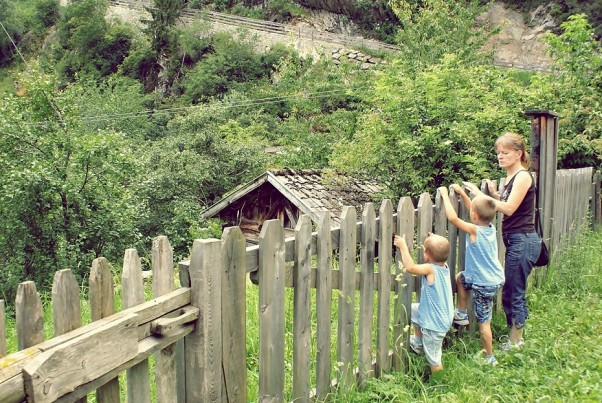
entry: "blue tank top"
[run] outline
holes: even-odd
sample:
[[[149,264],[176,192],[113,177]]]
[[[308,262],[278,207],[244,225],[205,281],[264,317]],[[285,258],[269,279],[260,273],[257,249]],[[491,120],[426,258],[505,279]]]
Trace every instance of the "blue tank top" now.
[[[477,231],[475,243],[470,242],[470,237],[467,237],[466,244],[466,255],[464,275],[466,282],[482,286],[497,286],[503,284],[505,280],[504,271],[498,257],[498,250],[495,227],[491,224],[487,227],[477,225]]]
[[[422,276],[421,283],[421,292],[418,315],[418,322],[422,328],[438,332],[446,332],[450,329],[453,320],[454,310],[449,268],[433,264],[435,279],[434,284],[427,284],[426,276]]]

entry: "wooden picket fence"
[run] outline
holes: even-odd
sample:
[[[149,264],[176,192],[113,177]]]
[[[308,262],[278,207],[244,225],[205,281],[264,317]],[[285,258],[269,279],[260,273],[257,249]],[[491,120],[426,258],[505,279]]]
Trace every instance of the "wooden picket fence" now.
[[[393,232],[415,240],[420,262],[420,242],[431,231],[448,237],[453,248],[448,262],[452,278],[464,265],[465,236],[447,222],[440,197],[422,193],[416,207],[409,196],[400,199],[395,211],[390,200],[383,201],[377,213],[373,204],[366,203],[359,218],[355,207],[344,207],[338,228],[330,228],[330,214],[325,211],[313,232],[309,217],[301,216],[293,237],[285,238],[280,220],[265,221],[257,246],[247,247],[239,227],[226,228],[221,239],[194,240],[190,261],[178,263],[181,288],[175,289],[173,252],[166,237],[157,237],[152,244],[152,300],[145,301],[140,257],[132,248],[125,252],[121,277],[124,310],[114,313],[114,274],[105,258],[94,259],[89,276],[89,300],[93,322],[81,327],[80,289],[70,270],[60,270],[55,276],[52,291],[54,338],[44,341],[42,304],[34,282],[20,283],[15,304],[19,351],[0,359],[0,402],[85,401],[87,395],[94,391],[98,402],[120,402],[118,375],[125,372],[129,402],[151,402],[150,355],[155,355],[154,385],[157,402],[246,402],[248,398],[246,305],[249,276],[258,287],[259,402],[307,401],[331,393],[334,387],[342,391],[364,384],[368,378],[407,369],[410,304],[419,290],[416,279],[402,270],[392,253]],[[562,248],[585,223],[589,213],[600,224],[600,174],[592,175],[592,169],[559,171],[554,216],[555,250]],[[292,357],[285,358],[285,287],[294,287]],[[0,301],[0,354],[6,354],[4,301]],[[451,197],[460,216],[468,215],[456,197]],[[292,390],[285,390],[285,374],[292,376]],[[336,325],[332,322],[332,309],[337,311]],[[292,361],[292,371],[285,370],[287,360]],[[336,351],[336,363],[332,362],[331,351]]]

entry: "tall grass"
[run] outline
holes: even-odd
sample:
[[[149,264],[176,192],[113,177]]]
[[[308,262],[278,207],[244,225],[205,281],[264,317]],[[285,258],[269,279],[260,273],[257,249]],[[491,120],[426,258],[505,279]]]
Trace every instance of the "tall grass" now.
[[[500,365],[493,367],[484,366],[480,360],[480,343],[477,337],[465,336],[461,338],[451,336],[443,357],[445,369],[442,374],[425,381],[423,377],[426,362],[422,356],[411,355],[409,373],[390,373],[381,379],[372,379],[366,388],[343,396],[334,394],[324,400],[335,402],[366,402],[371,401],[390,402],[425,401],[448,402],[535,402],[602,402],[602,285],[602,229],[581,234],[567,250],[555,256],[540,286],[528,289],[529,320],[524,334],[526,343],[523,349],[504,353],[496,342],[493,348]],[[495,314],[492,327],[496,338],[507,332],[503,314]]]

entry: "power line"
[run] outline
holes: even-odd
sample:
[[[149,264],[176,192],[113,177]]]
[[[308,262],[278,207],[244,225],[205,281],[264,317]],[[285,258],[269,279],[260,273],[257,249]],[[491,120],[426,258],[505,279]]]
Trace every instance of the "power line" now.
[[[66,129],[66,125],[62,117],[61,113],[53,101],[43,89],[41,90],[43,94],[49,103],[56,115],[63,128]],[[27,68],[31,68],[27,62],[21,53],[19,49],[2,22],[0,20],[0,24],[3,30],[23,62]]]

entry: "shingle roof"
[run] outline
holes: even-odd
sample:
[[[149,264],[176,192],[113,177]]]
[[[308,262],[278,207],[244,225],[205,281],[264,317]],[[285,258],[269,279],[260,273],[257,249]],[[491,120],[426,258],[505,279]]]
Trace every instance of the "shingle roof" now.
[[[383,189],[374,181],[358,180],[352,177],[321,170],[303,170],[281,169],[269,171],[277,180],[293,194],[304,202],[309,209],[315,212],[329,210],[333,221],[338,222],[344,206],[354,206],[360,214],[365,203],[374,201],[376,197]]]
[[[326,210],[330,212],[333,223],[338,223],[344,206],[354,206],[360,215],[365,202],[374,202],[378,195],[382,191],[382,187],[373,181],[361,180],[329,171],[319,170],[295,170],[286,168],[284,169],[270,170],[234,191],[229,195],[203,212],[203,217],[213,217],[230,204],[256,189],[264,183],[268,182],[278,189],[281,194],[288,199],[304,213],[309,215],[315,222],[319,219],[319,213]]]

